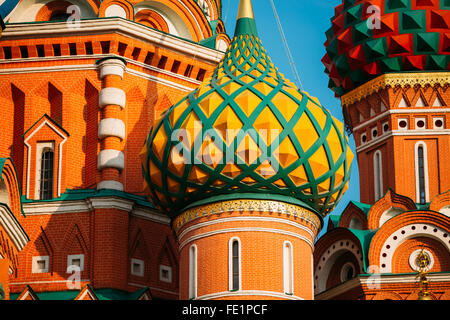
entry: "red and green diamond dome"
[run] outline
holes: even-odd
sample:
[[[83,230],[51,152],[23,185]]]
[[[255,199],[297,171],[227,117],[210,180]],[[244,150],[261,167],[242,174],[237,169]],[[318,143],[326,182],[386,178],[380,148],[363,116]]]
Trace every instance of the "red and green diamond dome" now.
[[[331,20],[333,26],[326,32],[327,40],[325,44],[327,53],[322,60],[330,77],[329,86],[339,97],[379,75],[386,73],[415,72],[427,71],[432,72],[449,70],[450,54],[450,0],[346,0],[335,8],[335,15]]]

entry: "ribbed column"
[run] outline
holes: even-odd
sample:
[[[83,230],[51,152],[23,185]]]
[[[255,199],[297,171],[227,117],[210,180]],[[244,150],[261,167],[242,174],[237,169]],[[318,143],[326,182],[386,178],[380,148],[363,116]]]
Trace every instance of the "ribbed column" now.
[[[126,105],[126,94],[121,88],[122,80],[126,66],[126,62],[122,59],[117,57],[108,57],[98,61],[99,72],[100,78],[103,82],[102,89],[99,95],[99,106],[101,109],[101,119],[98,129],[98,138],[101,143],[101,149],[98,158],[98,168],[101,172],[101,182],[98,184],[97,189],[111,189],[123,191],[123,185],[120,180],[120,172],[124,169],[125,159],[123,152],[121,150],[121,142],[125,137],[126,131],[125,124],[122,119],[122,112]]]

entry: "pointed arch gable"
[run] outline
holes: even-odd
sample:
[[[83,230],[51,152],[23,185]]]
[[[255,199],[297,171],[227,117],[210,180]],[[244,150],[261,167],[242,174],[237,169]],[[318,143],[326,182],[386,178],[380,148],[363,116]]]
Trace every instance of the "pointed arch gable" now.
[[[372,206],[368,214],[368,229],[378,229],[380,226],[380,221],[384,213],[388,210],[394,207],[406,211],[416,210],[416,206],[413,200],[407,197],[395,193],[392,189],[388,189],[387,193],[379,200]]]
[[[55,176],[53,188],[53,196],[58,197],[61,195],[63,187],[63,148],[70,135],[68,132],[46,114],[44,114],[41,118],[32,125],[23,135],[26,151],[24,157],[24,172],[26,173],[25,180],[25,188],[24,192],[27,198],[39,199],[37,185],[38,181],[37,176],[37,163],[38,158],[37,154],[38,144],[39,141],[53,142],[53,148],[55,156],[54,176]]]

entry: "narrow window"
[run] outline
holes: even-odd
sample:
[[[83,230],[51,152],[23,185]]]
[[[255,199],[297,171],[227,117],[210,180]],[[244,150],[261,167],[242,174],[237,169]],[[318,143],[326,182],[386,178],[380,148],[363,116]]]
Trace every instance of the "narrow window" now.
[[[41,160],[40,183],[40,199],[44,200],[53,199],[53,192],[54,170],[54,154],[53,150],[49,149],[44,149],[41,156]]]
[[[382,165],[382,156],[381,151],[376,151],[374,155],[374,191],[375,201],[379,200],[383,195],[383,183],[382,172],[383,174]]]
[[[194,244],[190,247],[189,254],[189,299],[195,299],[197,295],[197,248]]]
[[[233,238],[230,242],[230,254],[229,258],[230,268],[230,291],[236,291],[240,290],[241,282],[241,278],[240,269],[241,265],[240,250],[240,244],[239,239],[235,238]]]
[[[284,289],[284,293],[292,295],[293,293],[293,258],[292,245],[291,243],[286,241],[283,246],[283,271]]]
[[[427,151],[426,144],[422,142],[416,143],[415,152],[415,156],[416,178],[416,195],[417,201],[421,204],[425,204],[428,200],[429,195],[428,192],[428,183],[427,160]]]

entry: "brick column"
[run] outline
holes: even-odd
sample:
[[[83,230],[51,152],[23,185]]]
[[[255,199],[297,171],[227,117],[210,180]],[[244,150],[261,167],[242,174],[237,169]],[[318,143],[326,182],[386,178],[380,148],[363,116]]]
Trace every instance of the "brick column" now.
[[[126,63],[123,59],[116,57],[108,57],[98,61],[99,72],[100,78],[103,82],[102,89],[99,95],[99,106],[102,110],[101,115],[101,119],[98,129],[98,137],[101,144],[101,149],[98,158],[98,168],[101,172],[101,182],[98,184],[97,189],[112,189],[122,191],[124,190],[120,175],[125,165],[124,155],[121,149],[121,143],[125,137],[125,124],[122,119],[122,114],[126,104],[126,94],[121,88],[124,71],[126,68]]]

